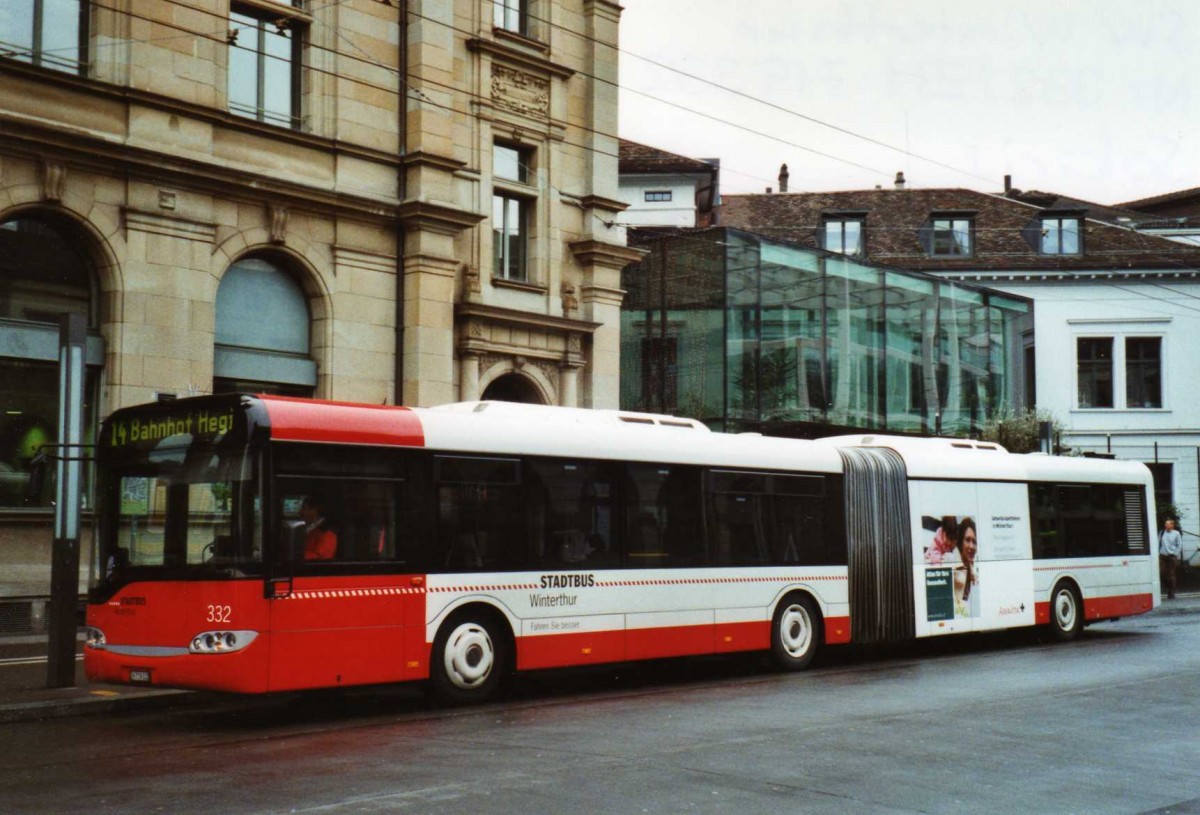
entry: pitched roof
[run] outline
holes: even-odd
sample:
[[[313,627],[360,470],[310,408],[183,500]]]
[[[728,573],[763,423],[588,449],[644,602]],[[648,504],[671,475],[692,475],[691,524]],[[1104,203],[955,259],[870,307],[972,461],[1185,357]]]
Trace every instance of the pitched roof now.
[[[716,170],[711,164],[624,139],[619,139],[619,173],[667,174],[672,173],[699,174],[710,175]]]
[[[1200,269],[1200,247],[1190,246],[1088,218],[1081,255],[1042,255],[1038,242],[1041,214],[1048,208],[999,195],[958,188],[937,189],[886,189],[807,193],[724,195],[717,223],[818,248],[824,219],[831,215],[855,213],[865,216],[865,245],[867,258],[892,266],[923,271],[1017,271],[1163,269]],[[974,223],[973,253],[969,256],[930,256],[923,241],[934,213],[971,215]]]
[[[1182,203],[1195,203],[1200,201],[1200,187],[1197,187],[1136,200],[1117,205],[1121,207],[1147,212],[1153,212],[1162,205],[1172,205]]]

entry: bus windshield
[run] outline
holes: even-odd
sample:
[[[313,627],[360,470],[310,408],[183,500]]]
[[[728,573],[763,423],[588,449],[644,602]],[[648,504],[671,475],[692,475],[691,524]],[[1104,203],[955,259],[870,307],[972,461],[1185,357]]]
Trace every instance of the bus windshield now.
[[[126,462],[101,476],[104,482],[101,512],[105,519],[98,548],[97,572],[100,582],[120,584],[150,572],[162,576],[234,576],[256,571],[261,561],[261,508],[255,490],[253,459],[246,447],[199,442],[184,446],[158,445],[140,462]]]

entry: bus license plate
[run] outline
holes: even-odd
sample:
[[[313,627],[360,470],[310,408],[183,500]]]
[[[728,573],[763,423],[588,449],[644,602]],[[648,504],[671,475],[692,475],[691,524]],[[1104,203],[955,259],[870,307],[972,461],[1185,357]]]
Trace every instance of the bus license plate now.
[[[151,679],[151,675],[149,670],[137,669],[131,669],[129,672],[129,681],[137,683],[150,683]]]

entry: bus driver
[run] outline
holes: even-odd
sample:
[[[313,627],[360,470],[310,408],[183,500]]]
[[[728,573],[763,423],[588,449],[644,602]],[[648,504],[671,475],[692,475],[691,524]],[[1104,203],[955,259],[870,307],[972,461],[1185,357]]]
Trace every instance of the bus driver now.
[[[306,526],[306,535],[303,556],[303,560],[331,560],[336,556],[338,541],[336,533],[329,529],[326,520],[324,502],[315,495],[308,495],[303,500],[299,509],[299,514]]]

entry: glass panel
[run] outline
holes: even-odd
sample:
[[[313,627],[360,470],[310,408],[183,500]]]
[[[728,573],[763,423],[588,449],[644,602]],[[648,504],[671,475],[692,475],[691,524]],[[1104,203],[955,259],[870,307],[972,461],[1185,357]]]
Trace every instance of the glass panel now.
[[[937,301],[933,282],[892,272],[886,272],[887,295],[887,373],[886,424],[889,429],[910,432],[926,432],[931,426],[930,420],[937,401],[934,349],[936,330]]]
[[[493,257],[494,265],[493,274],[502,278],[514,280],[526,280],[525,263],[524,206],[521,200],[498,195],[493,195]]]
[[[397,542],[396,497],[399,480],[385,480],[281,477],[279,481],[279,516],[284,522],[281,526],[304,524],[303,538],[293,541],[299,550],[287,554],[296,561],[367,562],[385,560],[405,560],[412,553],[399,550]]]
[[[860,221],[846,221],[844,225],[844,242],[842,250],[845,254],[861,254],[861,241],[862,225]]]
[[[234,43],[229,50],[228,88],[230,109],[238,113],[257,117],[259,80],[259,44],[258,21],[244,14],[230,12],[230,29],[237,35]]]
[[[523,33],[522,20],[522,7],[525,0],[494,0],[494,26],[511,32]]]
[[[506,484],[483,480],[471,482],[437,483],[438,529],[438,548],[432,568],[455,571],[462,570],[496,570],[520,567],[526,560],[527,537],[524,506],[519,484]]]
[[[1061,250],[1061,238],[1059,226],[1060,222],[1059,219],[1046,218],[1042,220],[1041,227],[1041,251],[1045,254],[1058,254]]]
[[[658,566],[687,566],[704,564],[708,559],[700,526],[700,514],[694,510],[700,493],[699,469],[694,468],[636,464],[627,464],[625,468],[624,532],[625,550],[629,567],[650,568]]]
[[[971,242],[971,221],[967,219],[935,219],[933,223],[933,235],[932,254],[937,255],[960,256],[970,255],[972,251]]]
[[[941,283],[940,288],[940,307],[938,325],[938,388],[940,411],[940,434],[966,436],[977,430],[982,423],[987,400],[989,338],[987,312],[983,305],[982,294],[953,284]]]
[[[56,323],[63,312],[88,316],[90,326],[96,325],[92,294],[91,264],[81,250],[73,236],[41,221],[29,219],[17,219],[0,224],[0,318]]]
[[[49,467],[38,495],[30,495],[30,465],[41,446],[57,444],[58,389],[59,383],[56,363],[28,362],[10,359],[0,359],[0,419],[0,507],[51,507],[55,493],[55,468]],[[84,421],[85,443],[94,442],[96,423],[96,396],[99,376],[97,370],[89,369],[86,374],[85,387]],[[85,464],[84,506],[90,506],[91,465]]]
[[[532,558],[541,566],[575,568],[600,568],[620,565],[614,532],[614,465],[591,461],[560,461],[532,459],[528,461],[526,501],[529,518],[529,537]]]
[[[258,501],[251,496],[250,469],[240,456],[230,458],[189,454],[180,447],[177,461],[158,467],[150,465],[125,474],[117,482],[113,499],[116,518],[116,538],[106,542],[105,554],[100,564],[105,578],[118,578],[126,567],[244,566],[262,561]]]
[[[829,411],[826,418],[830,423],[867,428],[883,428],[884,324],[884,293],[880,270],[861,266],[849,260],[830,259],[826,265],[826,354],[828,362]]]
[[[1061,231],[1061,246],[1063,254],[1080,254],[1080,219],[1063,219]]]
[[[1080,408],[1113,408],[1113,381],[1112,360],[1113,338],[1078,338],[1077,345],[1078,400]]]
[[[33,31],[34,3],[30,0],[20,0],[16,2],[0,3],[0,43],[23,51],[10,58],[28,62],[33,58],[29,52],[33,46]]]
[[[43,11],[41,52],[42,60],[47,66],[73,70],[78,66],[80,59],[79,47],[80,43],[80,0],[44,0]]]
[[[1126,406],[1133,408],[1162,408],[1161,387],[1161,337],[1130,337],[1125,340],[1126,364]]]
[[[526,163],[523,159],[522,150],[495,143],[493,153],[493,174],[499,178],[525,183],[527,175]]]
[[[216,342],[222,345],[308,355],[310,318],[306,295],[293,278],[273,264],[263,259],[250,258],[237,261],[227,270],[218,288],[216,303]],[[264,314],[272,315],[270,320],[261,319]]]
[[[263,62],[264,69],[263,96],[261,103],[266,121],[283,126],[292,126],[294,113],[293,106],[293,43],[290,29],[279,30],[272,24],[261,24],[263,28],[264,57]]]

